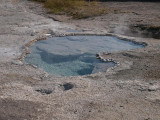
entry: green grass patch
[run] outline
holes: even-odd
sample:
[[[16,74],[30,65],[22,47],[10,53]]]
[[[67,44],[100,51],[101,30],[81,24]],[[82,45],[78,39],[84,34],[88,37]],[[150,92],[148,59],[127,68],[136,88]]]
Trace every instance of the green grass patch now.
[[[49,13],[60,14],[66,14],[72,16],[73,16],[73,18],[77,19],[86,18],[90,17],[97,16],[107,13],[108,10],[100,5],[98,2],[94,1],[90,2],[83,0],[31,0],[34,1],[41,2],[43,3],[45,8],[48,8],[49,12]]]

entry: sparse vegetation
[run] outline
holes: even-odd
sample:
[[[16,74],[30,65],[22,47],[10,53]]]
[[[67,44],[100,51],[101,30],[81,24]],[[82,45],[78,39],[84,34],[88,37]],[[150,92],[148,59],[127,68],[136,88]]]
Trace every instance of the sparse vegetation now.
[[[48,8],[49,12],[49,13],[60,14],[65,14],[73,16],[73,18],[79,19],[84,18],[95,16],[101,15],[107,12],[107,9],[100,6],[98,2],[94,1],[89,2],[91,1],[79,0],[31,0],[34,1],[41,2],[43,3],[45,8]]]
[[[145,78],[149,78],[158,79],[160,78],[160,70],[149,70],[151,71],[147,71],[145,75]]]

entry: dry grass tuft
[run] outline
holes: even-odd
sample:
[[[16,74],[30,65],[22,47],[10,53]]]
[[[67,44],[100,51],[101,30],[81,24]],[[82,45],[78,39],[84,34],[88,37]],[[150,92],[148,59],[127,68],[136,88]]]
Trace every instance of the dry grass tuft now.
[[[94,1],[90,2],[88,2],[84,0],[31,0],[33,1],[42,2],[44,5],[44,7],[49,9],[49,13],[60,14],[66,14],[72,16],[74,17],[72,18],[78,19],[91,17],[96,16],[103,15],[101,14],[107,13],[108,10],[107,9],[100,6],[98,2]]]

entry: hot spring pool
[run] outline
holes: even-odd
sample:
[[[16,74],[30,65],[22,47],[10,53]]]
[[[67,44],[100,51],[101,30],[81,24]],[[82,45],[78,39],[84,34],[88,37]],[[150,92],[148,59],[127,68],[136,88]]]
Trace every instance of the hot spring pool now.
[[[33,45],[30,48],[32,52],[25,57],[25,61],[30,64],[32,64],[42,68],[47,72],[53,74],[64,76],[74,76],[83,75],[106,71],[109,67],[112,67],[116,64],[113,62],[104,62],[98,59],[96,59],[96,54],[100,52],[107,52],[118,51],[134,49],[143,47],[143,45],[138,45],[131,42],[121,40],[115,37],[111,36],[67,36],[63,37],[57,37],[49,38],[49,39],[37,42]]]

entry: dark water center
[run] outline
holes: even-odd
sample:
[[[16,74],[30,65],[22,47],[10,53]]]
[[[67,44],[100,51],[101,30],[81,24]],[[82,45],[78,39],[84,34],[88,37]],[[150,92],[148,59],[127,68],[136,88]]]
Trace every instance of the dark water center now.
[[[50,73],[65,76],[72,76],[83,75],[106,71],[109,67],[112,67],[116,64],[113,62],[104,62],[98,59],[96,59],[96,54],[100,52],[106,52],[119,51],[133,49],[143,47],[143,45],[138,45],[131,42],[124,41],[112,36],[67,36],[63,37],[55,37],[42,41],[37,42],[33,45],[30,48],[32,52],[25,57],[25,61],[30,64],[32,64],[42,68],[47,72]]]

